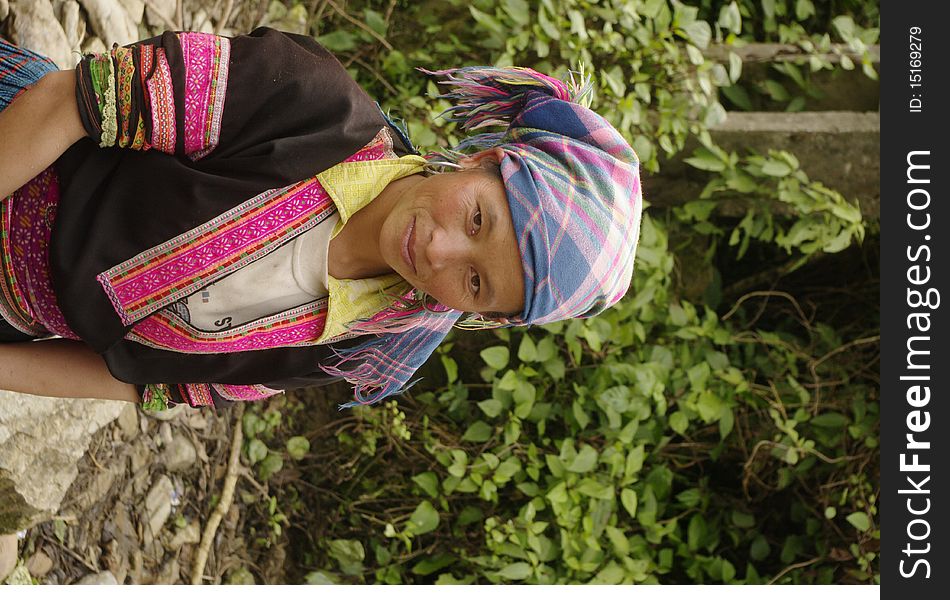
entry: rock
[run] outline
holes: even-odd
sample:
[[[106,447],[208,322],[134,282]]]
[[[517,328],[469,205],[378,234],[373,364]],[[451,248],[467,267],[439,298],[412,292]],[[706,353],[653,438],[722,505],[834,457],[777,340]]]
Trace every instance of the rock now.
[[[159,428],[159,436],[161,440],[161,445],[164,446],[172,442],[172,431],[171,426],[168,422],[163,422]]]
[[[125,11],[129,16],[133,23],[138,23],[142,20],[145,8],[145,4],[144,0],[119,0],[120,4],[124,7]]]
[[[178,583],[180,578],[180,566],[177,557],[171,557],[162,567],[160,572],[153,583],[160,585],[168,585]]]
[[[199,9],[194,15],[191,22],[192,24],[190,28],[191,31],[198,31],[204,33],[214,33],[214,28],[211,19],[203,9]]]
[[[164,525],[168,518],[171,512],[174,489],[172,482],[167,476],[162,475],[153,485],[147,495],[145,503],[146,507],[146,515],[148,527],[148,531],[152,536],[156,536]]]
[[[69,42],[63,29],[57,21],[49,0],[18,0],[12,35],[14,43],[34,51],[51,59],[62,69],[68,69],[74,67],[80,57],[71,55]]]
[[[87,12],[93,29],[105,43],[107,48],[111,48],[114,42],[121,46],[135,42],[138,38],[138,30],[136,24],[122,6],[118,0],[79,0]]]
[[[0,390],[0,533],[16,532],[50,516],[58,510],[66,492],[77,476],[77,461],[85,452],[93,435],[102,427],[115,419],[124,407],[122,402],[94,400],[71,400],[44,398]]]
[[[116,472],[111,468],[107,468],[98,472],[95,477],[72,501],[81,512],[88,510],[94,506],[108,495],[116,478]]]
[[[82,52],[84,54],[97,53],[103,53],[106,51],[106,47],[100,38],[94,36],[87,38],[81,46]]]
[[[0,582],[1,584],[14,569],[16,565],[18,557],[18,543],[16,534],[0,534]]]
[[[196,461],[197,455],[196,450],[190,439],[182,433],[175,433],[167,444],[162,454],[162,461],[168,471],[172,472],[188,470]]]
[[[118,583],[114,574],[110,571],[106,570],[101,572],[87,575],[75,583],[78,585],[117,585]]]
[[[38,579],[42,578],[52,569],[53,565],[52,559],[47,554],[40,550],[34,553],[26,562],[26,566],[32,576]]]
[[[66,0],[62,5],[62,14],[61,21],[68,42],[71,49],[78,51],[85,37],[86,27],[86,22],[80,13],[80,6],[76,0]]]
[[[123,435],[129,439],[136,437],[139,433],[138,409],[136,405],[129,403],[122,409],[119,415],[117,421]]]
[[[200,529],[199,524],[195,521],[191,521],[184,527],[177,532],[171,540],[166,544],[166,548],[172,552],[176,551],[186,544],[196,544],[200,542]]]
[[[145,13],[149,24],[167,29],[173,29],[177,28],[174,20],[177,8],[177,0],[149,0]]]

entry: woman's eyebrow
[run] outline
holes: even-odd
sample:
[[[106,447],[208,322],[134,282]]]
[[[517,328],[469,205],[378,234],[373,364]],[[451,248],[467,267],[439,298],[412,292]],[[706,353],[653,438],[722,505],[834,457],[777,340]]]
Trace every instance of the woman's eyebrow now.
[[[499,243],[496,235],[497,228],[495,226],[497,221],[496,216],[497,207],[492,204],[487,204],[488,210],[484,211],[483,218],[485,218],[484,229],[485,227],[485,239],[488,244]],[[490,269],[486,269],[485,275],[486,301],[486,306],[494,306],[495,298],[495,288],[493,284],[493,277],[489,275]]]

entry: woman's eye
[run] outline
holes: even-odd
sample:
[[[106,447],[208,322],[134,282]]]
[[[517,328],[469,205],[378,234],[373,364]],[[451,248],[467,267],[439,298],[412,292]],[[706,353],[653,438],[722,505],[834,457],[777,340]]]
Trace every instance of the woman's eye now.
[[[471,285],[474,293],[478,293],[480,286],[480,278],[478,274],[474,273],[471,278]]]
[[[482,224],[482,218],[480,209],[476,209],[476,210],[473,216],[473,223],[474,227],[473,230],[473,234],[477,232],[480,228]]]

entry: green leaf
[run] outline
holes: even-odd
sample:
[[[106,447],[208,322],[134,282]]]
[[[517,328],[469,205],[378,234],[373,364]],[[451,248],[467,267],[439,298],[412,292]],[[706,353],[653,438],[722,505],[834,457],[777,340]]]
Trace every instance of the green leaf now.
[[[701,147],[694,152],[693,156],[684,160],[688,164],[698,169],[715,172],[719,172],[724,170],[726,166],[719,157],[707,149]]]
[[[550,16],[549,16],[547,8],[542,4],[539,8],[538,13],[538,23],[545,34],[553,40],[560,40],[560,28],[552,21]]]
[[[463,435],[461,440],[475,442],[483,442],[488,440],[492,434],[492,427],[486,423],[479,420],[469,426]]]
[[[871,522],[868,516],[865,512],[854,512],[846,517],[846,520],[861,532],[865,532],[869,530],[871,526]]]
[[[736,54],[730,51],[729,56],[729,77],[732,83],[736,83],[741,76],[743,64],[741,58]]]
[[[626,488],[621,491],[621,503],[632,518],[636,517],[638,505],[638,497],[636,491]]]
[[[537,360],[537,347],[531,338],[527,334],[522,337],[517,354],[518,358],[523,362],[533,362]]]
[[[283,458],[278,454],[274,453],[270,453],[260,462],[259,471],[259,475],[262,480],[266,480],[278,472],[283,468]]]
[[[485,415],[491,418],[497,417],[501,412],[503,408],[503,405],[501,401],[493,399],[477,402],[479,407]]]
[[[407,527],[407,531],[411,529],[411,532],[416,535],[421,535],[435,530],[439,524],[440,518],[438,513],[428,500],[423,500],[417,507],[410,517]]]
[[[707,528],[705,520],[701,514],[694,514],[691,518],[687,530],[687,542],[689,549],[694,551],[698,549],[702,541],[706,534]]]
[[[701,50],[706,50],[712,38],[712,32],[708,23],[702,20],[698,20],[691,23],[684,28],[689,40]]]
[[[250,465],[255,465],[266,457],[268,452],[267,446],[261,440],[254,438],[248,444],[247,451],[247,455]]]
[[[504,346],[494,346],[481,351],[480,355],[487,365],[496,370],[500,370],[507,366],[510,354],[508,348]]]
[[[629,554],[630,548],[629,541],[622,531],[614,527],[607,526],[605,529],[607,536],[617,553],[621,557]]]
[[[677,411],[669,416],[669,425],[675,432],[681,435],[686,431],[689,425],[689,421],[687,415],[681,411]]]
[[[844,414],[836,412],[826,412],[813,417],[810,421],[810,423],[818,427],[839,429],[847,426],[850,422],[849,418]]]
[[[717,21],[721,28],[731,31],[737,35],[741,33],[742,20],[739,8],[736,2],[732,1],[729,5],[720,8],[719,16]]]
[[[530,8],[528,2],[525,0],[503,0],[503,9],[518,25],[527,25],[530,21]]]
[[[334,539],[329,542],[328,549],[328,555],[342,565],[356,563],[362,563],[365,559],[365,551],[362,545],[358,540],[344,539]]]
[[[365,17],[364,20],[369,27],[382,36],[385,36],[387,27],[385,20],[382,14],[371,9],[365,9],[364,13]]]
[[[837,509],[832,506],[828,506],[824,512],[824,516],[828,519],[834,519],[837,515]]]
[[[594,448],[588,445],[585,445],[570,464],[566,467],[568,471],[576,473],[585,473],[593,469],[597,462],[598,454]]]
[[[317,41],[328,49],[335,52],[343,52],[351,50],[355,48],[357,44],[357,38],[351,32],[344,30],[337,30],[330,33],[316,37]]]
[[[508,580],[523,580],[530,576],[532,572],[532,569],[531,565],[525,562],[516,562],[518,563],[513,563],[496,572],[497,575]]]
[[[446,553],[442,553],[433,557],[424,559],[415,564],[411,570],[413,574],[425,576],[437,572],[445,567],[455,563],[457,559],[453,555]]]
[[[791,167],[783,161],[772,159],[766,159],[762,166],[762,172],[767,175],[775,177],[783,177],[787,175],[791,172]]]
[[[605,485],[591,478],[584,478],[579,484],[576,489],[581,494],[591,497],[605,500],[609,500],[613,498],[613,490],[611,486]]]
[[[295,460],[300,460],[304,458],[311,448],[308,439],[302,436],[295,436],[286,441],[286,447],[290,457]]]
[[[735,526],[742,528],[749,528],[753,527],[755,523],[755,519],[752,514],[741,512],[742,511],[732,510],[732,521]]]
[[[458,373],[458,367],[456,361],[449,356],[441,355],[440,358],[447,376],[447,383],[450,384],[454,383],[457,379]]]
[[[479,10],[473,6],[469,5],[470,12],[475,20],[481,25],[490,31],[499,34],[505,34],[506,29],[496,18],[486,13]]]
[[[762,535],[760,535],[755,538],[750,546],[750,556],[753,560],[760,561],[766,558],[770,552],[770,548],[767,539]]]
[[[816,14],[814,4],[809,0],[796,0],[795,9],[795,13],[797,21],[803,21]]]
[[[421,473],[413,477],[412,480],[414,482],[431,497],[436,498],[439,492],[439,486],[438,479],[435,473],[429,471],[427,472]]]

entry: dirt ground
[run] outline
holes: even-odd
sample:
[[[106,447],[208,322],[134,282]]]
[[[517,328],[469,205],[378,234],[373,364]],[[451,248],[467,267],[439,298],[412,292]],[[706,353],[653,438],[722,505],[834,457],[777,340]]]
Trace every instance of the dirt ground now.
[[[130,405],[115,422],[99,431],[79,465],[79,473],[54,519],[28,530],[19,545],[19,557],[34,582],[44,584],[101,583],[150,584],[190,583],[202,533],[222,493],[232,440],[244,409],[201,410],[179,407],[164,415],[150,416]],[[234,500],[212,537],[203,574],[203,583],[297,583],[287,581],[286,540],[280,539],[263,550],[254,533],[255,508],[265,504],[272,490],[257,480],[243,462],[239,467]],[[308,390],[286,400],[314,406],[309,424],[332,419],[336,406],[324,390]]]

